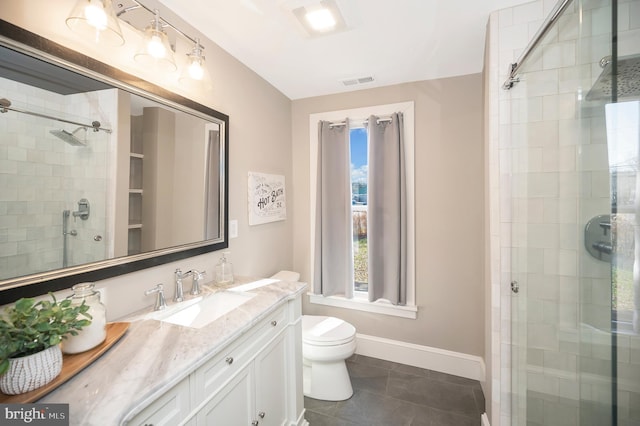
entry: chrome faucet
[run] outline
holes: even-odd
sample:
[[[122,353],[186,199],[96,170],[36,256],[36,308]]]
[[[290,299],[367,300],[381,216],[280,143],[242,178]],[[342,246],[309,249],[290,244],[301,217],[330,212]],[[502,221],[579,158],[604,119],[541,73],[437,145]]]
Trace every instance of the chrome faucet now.
[[[207,271],[190,270],[184,273],[182,272],[180,268],[177,268],[174,273],[176,288],[174,298],[174,302],[180,302],[184,300],[184,292],[183,279],[189,276],[193,276],[193,280],[192,287],[190,293],[192,295],[197,295],[201,293],[200,282],[203,278]]]
[[[145,291],[145,295],[149,295],[152,294],[157,293],[156,301],[155,303],[154,310],[157,311],[165,309],[167,307],[163,291],[163,284],[157,284],[156,286],[150,289]]]
[[[183,274],[180,268],[177,268],[174,273],[175,283],[176,289],[175,287],[174,302],[181,302],[184,300],[183,281],[182,283],[183,278],[187,277],[191,272],[191,271]]]
[[[201,293],[200,282],[206,274],[206,271],[202,271],[192,270],[186,273],[187,274],[191,274],[193,279],[192,283],[192,287],[190,293],[192,295],[198,295]]]

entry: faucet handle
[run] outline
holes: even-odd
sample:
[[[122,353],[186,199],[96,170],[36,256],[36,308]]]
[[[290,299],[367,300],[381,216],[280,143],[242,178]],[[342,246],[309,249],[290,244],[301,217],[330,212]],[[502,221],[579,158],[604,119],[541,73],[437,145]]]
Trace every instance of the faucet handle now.
[[[192,270],[186,273],[188,274],[186,275],[191,274],[193,278],[192,284],[192,288],[190,292],[191,295],[197,295],[201,293],[200,282],[204,277],[206,275],[206,271],[205,271]]]
[[[182,279],[186,277],[188,273],[184,274],[180,268],[177,268],[174,273],[175,287],[174,302],[181,302],[184,300],[183,287]]]
[[[154,287],[145,291],[145,295],[149,295],[157,293],[157,296],[154,308],[155,311],[162,310],[167,307],[164,295],[163,288],[163,284],[159,283]]]

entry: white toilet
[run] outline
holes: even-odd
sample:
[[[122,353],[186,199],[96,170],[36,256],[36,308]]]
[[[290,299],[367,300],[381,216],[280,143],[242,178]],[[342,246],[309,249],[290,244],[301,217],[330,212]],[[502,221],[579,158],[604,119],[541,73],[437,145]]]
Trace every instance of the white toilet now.
[[[319,400],[334,401],[340,401],[348,399],[352,396],[353,390],[346,366],[345,360],[353,354],[356,348],[355,327],[347,322],[334,317],[302,315],[303,392],[305,396]]]

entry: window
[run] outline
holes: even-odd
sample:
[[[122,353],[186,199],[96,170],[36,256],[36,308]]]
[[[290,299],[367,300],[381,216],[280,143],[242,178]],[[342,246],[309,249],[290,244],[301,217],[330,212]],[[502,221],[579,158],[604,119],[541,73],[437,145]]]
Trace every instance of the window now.
[[[354,290],[358,296],[364,297],[368,289],[368,262],[367,239],[367,215],[368,211],[367,198],[368,158],[367,131],[365,127],[356,127],[349,130],[350,145],[351,171],[352,206],[351,210],[353,227],[353,256],[354,278]]]
[[[409,318],[416,318],[417,309],[415,305],[415,225],[414,202],[414,112],[413,102],[403,103],[329,112],[310,115],[310,216],[310,224],[316,223],[316,200],[318,136],[318,121],[340,121],[349,116],[351,123],[349,138],[351,161],[351,185],[352,197],[351,210],[353,222],[354,297],[350,299],[339,296],[326,296],[310,294],[311,303],[328,305]],[[367,132],[363,124],[358,126],[357,120],[364,120],[371,115],[388,116],[395,112],[402,112],[404,117],[405,156],[407,179],[407,233],[409,237],[407,243],[407,306],[397,306],[383,301],[369,302],[367,295],[368,286],[367,249],[367,213],[369,197],[367,185],[368,162],[367,157]],[[311,226],[310,244],[311,252],[310,260],[312,278],[314,275],[315,228]]]

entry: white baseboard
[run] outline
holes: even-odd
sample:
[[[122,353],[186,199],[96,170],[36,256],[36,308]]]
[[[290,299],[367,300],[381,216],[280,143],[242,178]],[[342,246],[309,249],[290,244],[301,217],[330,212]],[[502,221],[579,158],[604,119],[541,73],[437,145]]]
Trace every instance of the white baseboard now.
[[[482,414],[481,419],[481,426],[490,426],[490,423],[487,415],[486,412]]]
[[[485,381],[485,364],[481,357],[446,350],[362,334],[356,333],[357,344],[356,353],[362,355],[441,372],[480,381]]]

